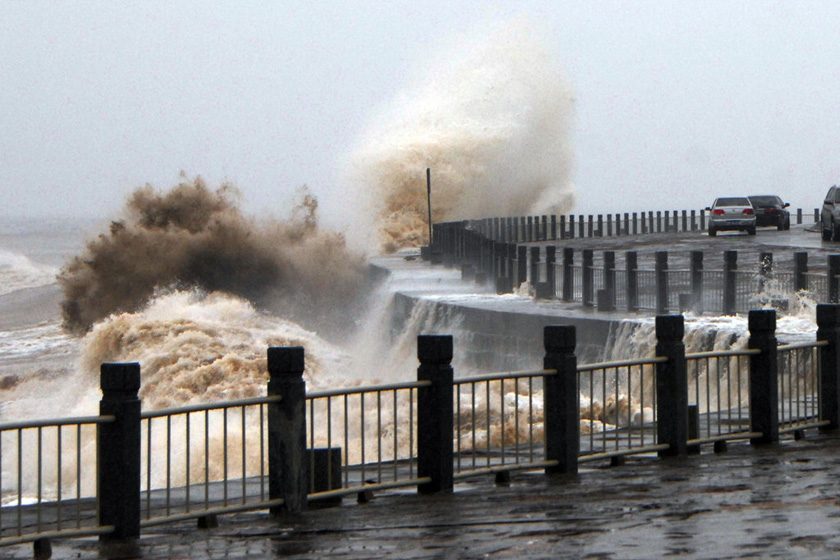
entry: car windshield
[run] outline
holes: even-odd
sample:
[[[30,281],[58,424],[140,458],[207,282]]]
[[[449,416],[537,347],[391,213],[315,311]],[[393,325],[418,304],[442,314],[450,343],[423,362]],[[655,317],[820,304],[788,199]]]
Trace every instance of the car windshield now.
[[[753,205],[768,206],[772,206],[776,205],[780,203],[778,197],[774,196],[752,196],[748,197],[750,201]]]
[[[751,206],[749,200],[745,197],[732,197],[730,198],[721,198],[717,199],[715,206]]]

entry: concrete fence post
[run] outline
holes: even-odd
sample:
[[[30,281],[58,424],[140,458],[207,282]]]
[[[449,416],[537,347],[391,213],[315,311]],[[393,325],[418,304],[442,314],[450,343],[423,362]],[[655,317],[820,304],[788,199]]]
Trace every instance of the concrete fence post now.
[[[454,484],[453,447],[454,412],[453,385],[454,372],[451,363],[453,355],[453,337],[449,335],[419,335],[417,354],[420,363],[417,372],[417,381],[431,381],[431,386],[417,388],[417,459],[418,477],[423,478],[428,477],[432,480],[418,485],[418,493],[425,494],[440,492],[451,492]]]
[[[840,254],[833,254],[827,256],[828,264],[827,277],[829,303],[840,303]]]
[[[603,258],[604,289],[607,295],[607,300],[603,302],[605,308],[604,310],[612,311],[615,309],[616,291],[615,251],[604,251]]]
[[[550,215],[550,225],[549,240],[553,241],[557,241],[557,219],[556,215]]]
[[[527,246],[523,245],[517,245],[517,273],[516,284],[513,288],[517,288],[527,280]]]
[[[100,367],[100,386],[102,393],[99,412],[100,416],[114,416],[116,421],[97,425],[97,494],[99,502],[99,526],[114,526],[114,532],[100,536],[100,541],[120,541],[140,538],[141,444],[141,402],[138,396],[140,385],[140,365],[136,363],[103,363]]]
[[[724,259],[724,277],[722,311],[724,315],[736,315],[736,299],[737,261],[738,253],[734,250],[728,250],[723,253]]]
[[[778,363],[776,329],[776,312],[773,308],[765,310],[750,310],[748,317],[749,333],[748,348],[760,350],[759,354],[750,357],[749,388],[749,400],[751,430],[763,434],[759,437],[751,440],[751,444],[775,443],[779,441],[779,416]]]
[[[705,215],[705,210],[700,210],[699,212],[700,224],[700,228],[701,232],[706,230]]]
[[[656,233],[662,233],[663,230],[662,225],[662,213],[661,211],[657,211],[655,212],[656,216]]]
[[[541,215],[541,225],[540,240],[544,241],[548,239],[549,234],[548,229],[547,215]]]
[[[303,376],[305,360],[303,347],[269,347],[267,354],[269,379],[267,387],[267,396],[280,396],[282,400],[268,404],[268,431],[269,498],[273,500],[282,499],[284,504],[270,507],[271,515],[277,515],[283,512],[298,513],[306,508],[308,489],[306,439],[306,423],[305,382]]]
[[[663,315],[667,314],[669,306],[668,297],[669,299],[668,274],[668,251],[656,251],[655,256],[656,300],[656,311],[658,315]]]
[[[578,237],[583,238],[585,237],[585,226],[584,219],[582,215],[579,215],[578,220],[578,230],[579,234]]]
[[[539,282],[540,248],[539,246],[532,246],[530,249],[530,255],[529,280],[534,290]]]
[[[704,254],[702,250],[692,250],[690,254],[690,272],[691,282],[692,304],[695,313],[701,314],[703,311],[703,264]]]
[[[526,216],[526,242],[530,242],[534,241],[533,228],[533,216]]]
[[[559,229],[559,240],[565,240],[567,236],[566,229],[566,215],[560,215]],[[558,239],[556,236],[555,239]],[[573,223],[572,228],[573,230]],[[573,237],[573,231],[572,234]]]
[[[758,280],[758,289],[759,293],[764,291],[768,281],[772,275],[773,267],[773,253],[764,251],[760,253],[760,258]]]
[[[626,277],[626,287],[627,311],[638,311],[638,255],[636,251],[627,251],[625,255]]]
[[[691,226],[690,224],[691,231],[697,231],[696,212],[693,208],[691,211],[690,209],[690,220]]]
[[[638,224],[638,219],[637,212],[633,212],[632,215],[632,222],[633,234],[636,235],[639,233]]]
[[[793,253],[794,261],[793,265],[794,269],[794,291],[796,292],[808,290],[808,279],[807,275],[808,269],[808,253],[803,251]]]
[[[832,430],[840,427],[840,304],[817,304],[817,326],[816,341],[825,341],[829,344],[820,348],[820,362],[822,370],[820,377],[821,405],[820,420],[828,420],[830,424],[820,429],[827,430]]]
[[[593,257],[593,249],[584,249],[582,257],[582,304],[585,306],[592,306],[594,302],[594,298]]]
[[[556,298],[556,247],[548,244],[545,248],[546,255],[545,260],[545,282],[540,284],[537,289],[537,296],[546,299],[552,299]]]
[[[587,236],[590,238],[594,237],[594,219],[592,214],[588,215],[588,221]]]
[[[684,232],[689,231],[687,210],[682,210],[682,231]]]
[[[544,344],[545,350],[544,369],[558,371],[553,375],[547,375],[544,379],[544,396],[545,460],[550,461],[557,461],[557,465],[546,467],[545,474],[578,474],[580,439],[580,398],[575,350],[576,346],[576,332],[574,326],[545,326],[544,331]]]
[[[572,302],[574,298],[574,271],[573,267],[574,263],[574,249],[569,247],[563,247],[563,275],[562,298],[563,302]]]
[[[660,315],[655,318],[656,340],[656,356],[667,358],[667,360],[656,364],[657,439],[659,444],[666,444],[670,447],[657,453],[662,457],[687,455],[688,422],[688,395],[687,370],[683,338],[684,334],[684,319],[682,315]]]

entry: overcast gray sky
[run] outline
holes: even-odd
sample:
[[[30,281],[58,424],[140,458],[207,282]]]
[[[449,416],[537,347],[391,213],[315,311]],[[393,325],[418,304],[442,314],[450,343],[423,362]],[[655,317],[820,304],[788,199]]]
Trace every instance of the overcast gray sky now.
[[[387,105],[406,84],[427,53],[467,28],[474,31],[487,22],[523,16],[547,30],[548,48],[562,64],[576,98],[572,137],[576,161],[573,177],[580,213],[700,208],[719,194],[779,193],[795,207],[815,208],[829,186],[840,181],[840,2],[676,2],[508,1],[486,3],[441,1],[245,2],[55,2],[3,0],[0,13],[0,215],[31,216],[63,214],[107,217],[121,208],[127,194],[148,182],[163,189],[177,183],[179,171],[202,176],[212,185],[228,179],[242,190],[246,211],[281,215],[288,210],[290,194],[305,183],[320,197],[327,224],[342,212],[343,160],[379,107]]]

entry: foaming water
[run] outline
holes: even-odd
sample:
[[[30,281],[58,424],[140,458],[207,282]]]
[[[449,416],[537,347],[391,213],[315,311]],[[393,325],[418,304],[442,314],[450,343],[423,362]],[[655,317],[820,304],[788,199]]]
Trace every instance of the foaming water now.
[[[468,37],[438,56],[413,87],[409,87],[372,125],[350,158],[351,173],[366,195],[367,211],[374,214],[382,250],[387,252],[428,243],[426,168],[431,168],[433,221],[437,222],[478,217],[565,212],[573,205],[573,191],[570,179],[574,160],[569,134],[574,102],[570,87],[560,67],[534,27],[521,20],[476,37]]]

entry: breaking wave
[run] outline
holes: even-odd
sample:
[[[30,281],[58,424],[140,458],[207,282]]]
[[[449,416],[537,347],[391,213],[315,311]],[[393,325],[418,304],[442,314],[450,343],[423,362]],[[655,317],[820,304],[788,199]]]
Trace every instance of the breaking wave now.
[[[64,294],[62,309],[65,329],[80,334],[86,332],[97,322],[115,313],[130,313],[142,309],[155,294],[168,290],[198,289],[208,292],[223,292],[244,298],[260,308],[273,310],[286,319],[300,322],[311,328],[347,327],[347,312],[363,294],[365,283],[364,258],[347,250],[343,236],[319,228],[317,218],[318,201],[304,189],[288,221],[257,221],[243,215],[236,204],[237,192],[230,184],[211,191],[200,178],[183,181],[164,194],[149,186],[137,190],[129,197],[123,218],[111,223],[110,231],[89,242],[82,255],[73,258],[61,271],[58,278]]]
[[[371,126],[350,158],[351,173],[367,195],[367,211],[376,216],[380,248],[387,253],[428,243],[428,221],[426,169],[431,169],[431,209],[434,222],[469,218],[536,213],[561,213],[570,210],[574,200],[571,176],[574,158],[569,136],[574,104],[573,93],[557,60],[544,45],[532,25],[518,21],[477,38],[468,39],[441,54],[414,88],[410,88]]]

